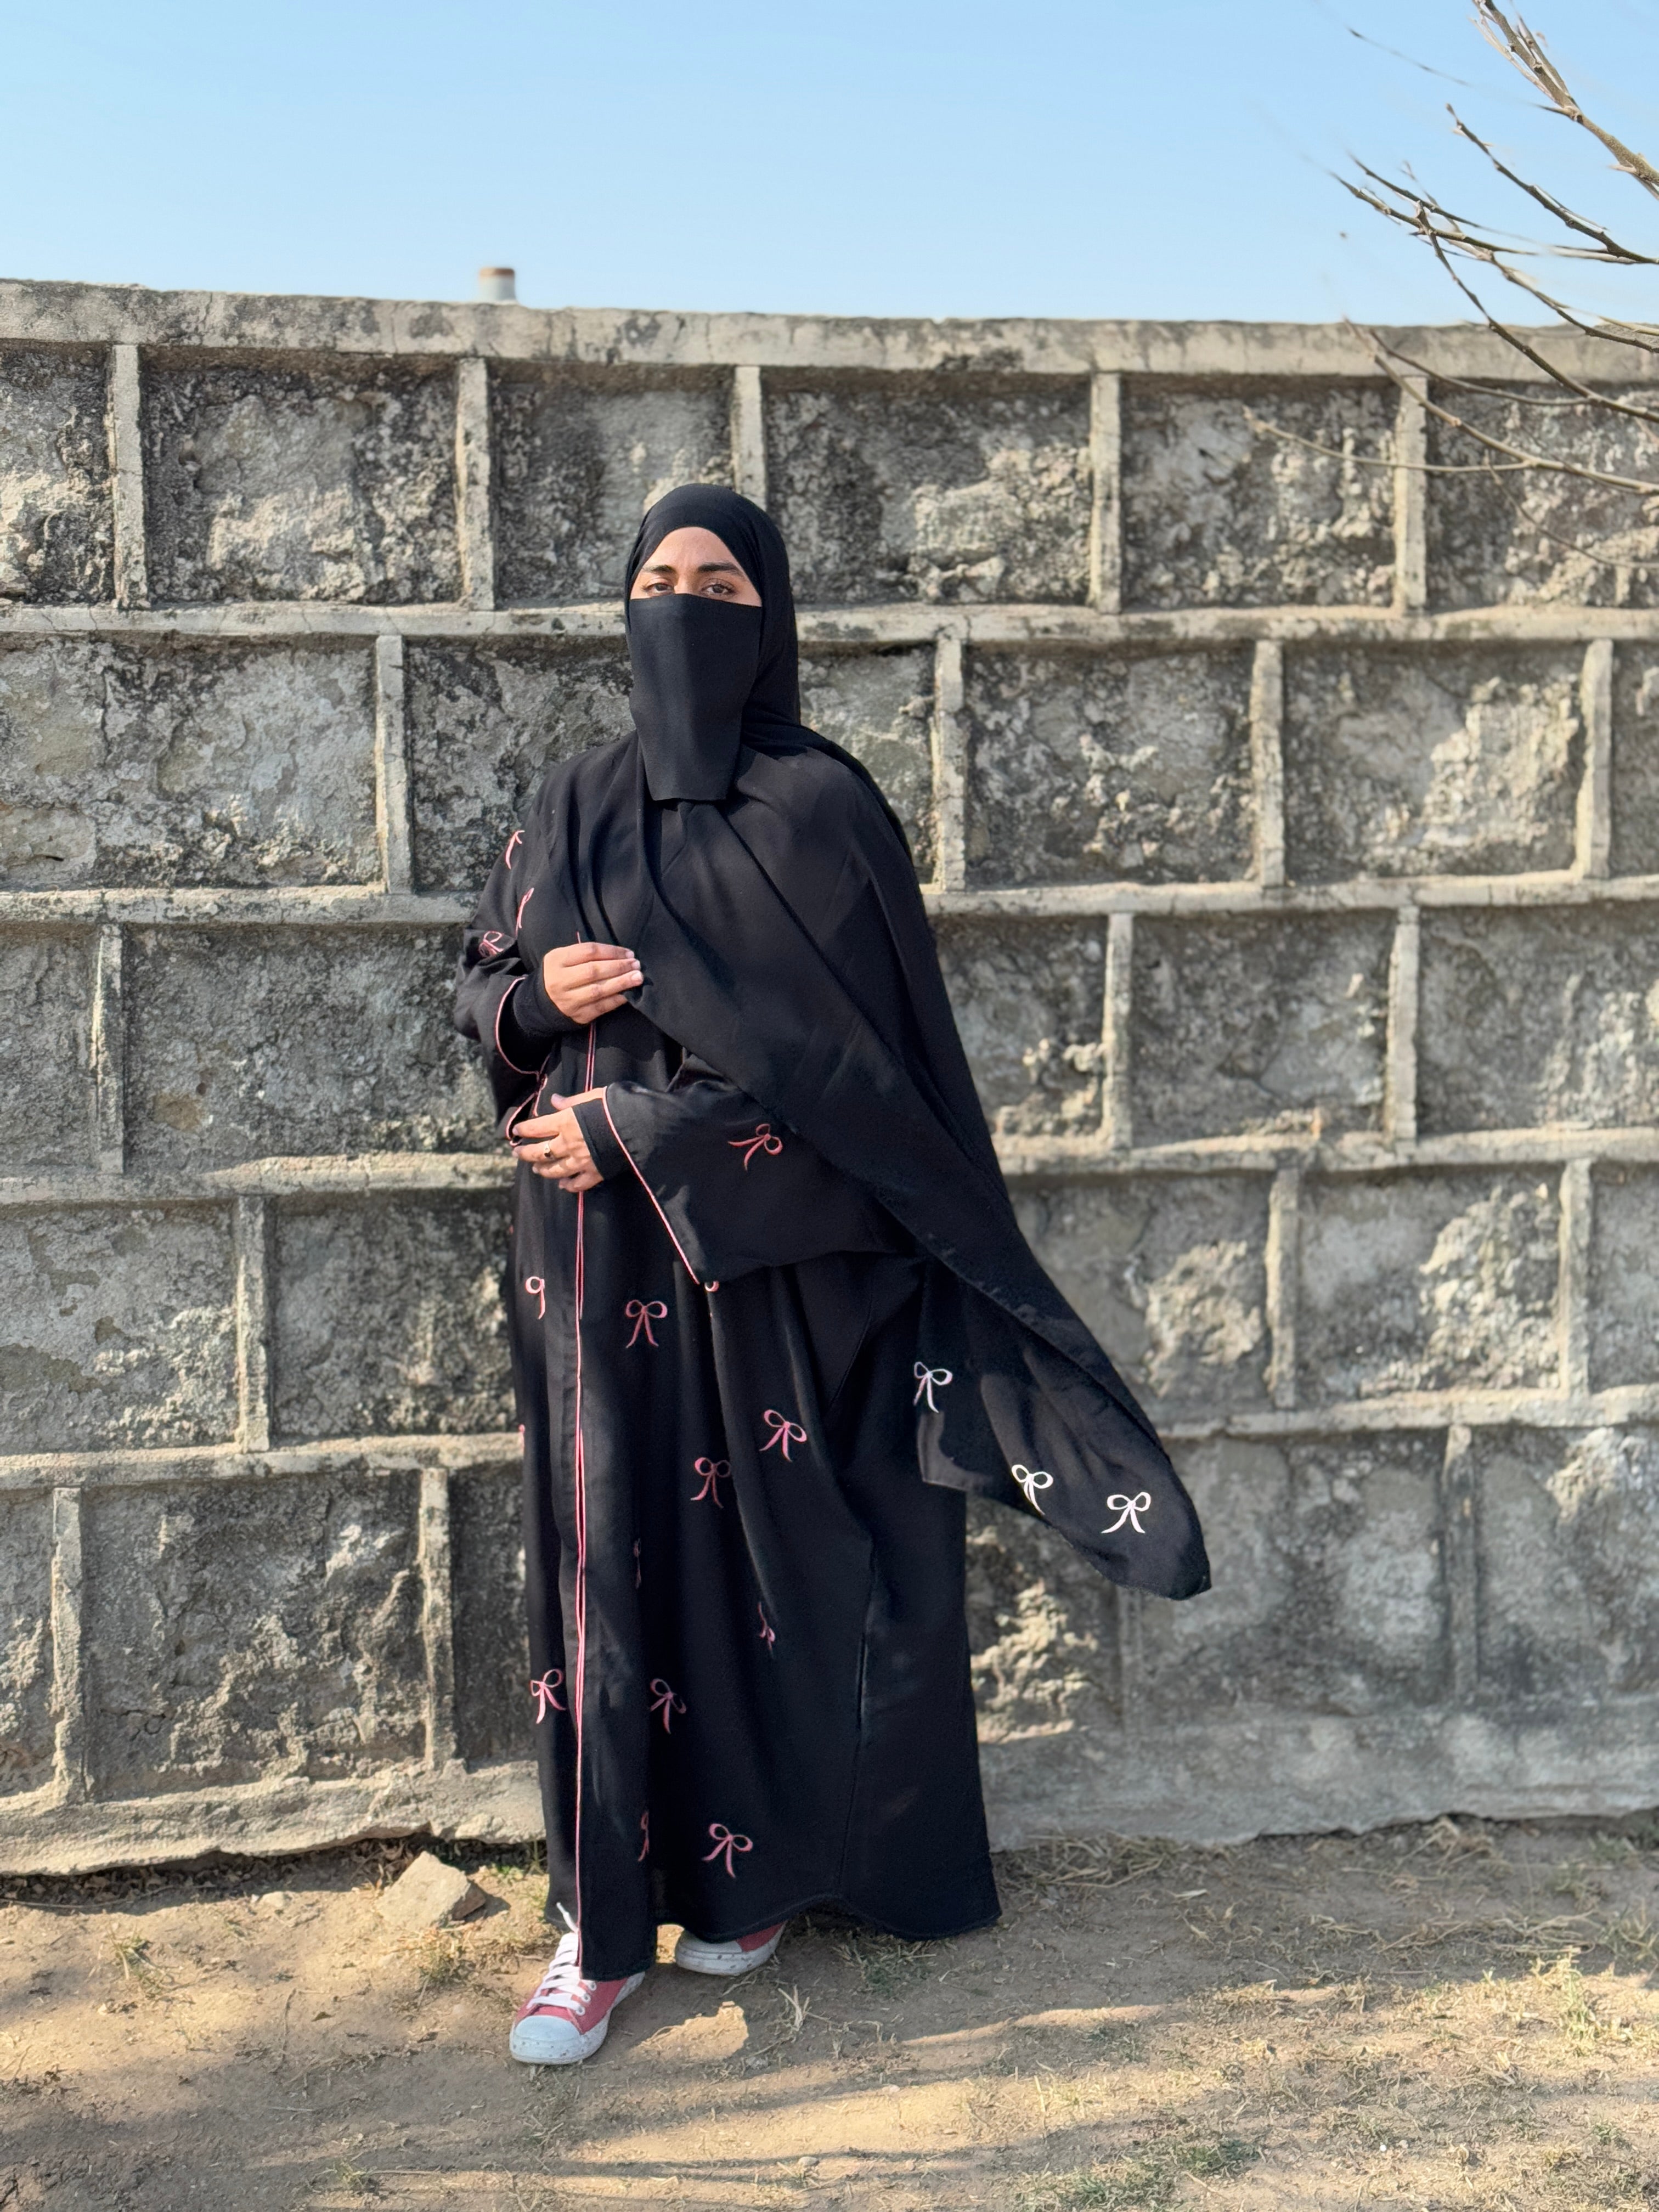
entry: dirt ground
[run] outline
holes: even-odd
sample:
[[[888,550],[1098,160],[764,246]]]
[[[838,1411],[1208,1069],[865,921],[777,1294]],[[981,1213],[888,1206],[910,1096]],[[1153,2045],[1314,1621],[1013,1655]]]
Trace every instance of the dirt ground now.
[[[1659,2205],[1659,1818],[1607,1826],[1455,1824],[1207,1850],[1146,1843],[1042,1846],[999,1863],[1006,1915],[997,1929],[945,1945],[908,1946],[823,1916],[796,1923],[771,1966],[733,1985],[659,1968],[620,2010],[604,2051],[580,2069],[527,2069],[505,2057],[507,2021],[547,1956],[534,1865],[452,1850],[498,1901],[463,1930],[392,1943],[375,1899],[418,1845],[395,1844],[202,1870],[7,1885],[0,1922],[0,2207],[70,2212],[325,2212],[351,2207],[536,2212],[633,2200],[690,2207],[998,2208],[998,2212],[1073,2212],[1073,2208],[1455,2208],[1468,2212]]]

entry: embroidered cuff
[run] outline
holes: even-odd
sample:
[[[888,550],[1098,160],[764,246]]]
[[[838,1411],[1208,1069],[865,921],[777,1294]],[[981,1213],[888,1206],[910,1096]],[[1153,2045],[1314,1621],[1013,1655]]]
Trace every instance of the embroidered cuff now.
[[[573,1109],[595,1167],[603,1180],[609,1180],[628,1169],[628,1158],[612,1131],[601,1099],[592,1099],[576,1105]]]

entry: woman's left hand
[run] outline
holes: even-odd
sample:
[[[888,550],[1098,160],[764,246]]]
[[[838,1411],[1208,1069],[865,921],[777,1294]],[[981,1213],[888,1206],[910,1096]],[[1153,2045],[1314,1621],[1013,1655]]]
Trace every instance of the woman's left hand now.
[[[597,1187],[603,1179],[595,1167],[573,1107],[604,1097],[603,1089],[592,1089],[559,1101],[558,1109],[550,1114],[529,1117],[517,1123],[508,1141],[514,1156],[539,1176],[556,1181],[562,1189],[575,1195]]]

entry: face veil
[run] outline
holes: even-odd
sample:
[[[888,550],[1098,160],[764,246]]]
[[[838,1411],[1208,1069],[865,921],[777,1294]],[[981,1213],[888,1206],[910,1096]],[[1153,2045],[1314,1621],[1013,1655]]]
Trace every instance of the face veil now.
[[[727,798],[743,744],[763,743],[768,732],[795,727],[799,721],[798,651],[787,552],[776,526],[755,504],[721,487],[693,484],[678,488],[652,506],[641,525],[625,572],[624,618],[633,679],[630,706],[652,801],[720,801]],[[672,531],[701,526],[720,538],[761,596],[761,608],[737,605],[690,593],[667,593],[637,600],[630,595],[641,568]]]

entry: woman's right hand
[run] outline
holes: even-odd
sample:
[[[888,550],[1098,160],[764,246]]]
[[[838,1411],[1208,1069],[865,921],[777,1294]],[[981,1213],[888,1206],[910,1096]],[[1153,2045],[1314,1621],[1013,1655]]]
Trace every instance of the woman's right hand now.
[[[642,972],[634,954],[624,948],[605,944],[580,943],[551,950],[544,957],[541,979],[548,998],[566,1018],[584,1026],[625,1003],[625,993],[643,982]]]

